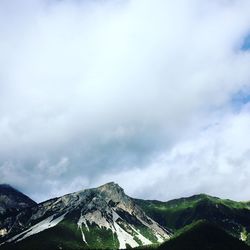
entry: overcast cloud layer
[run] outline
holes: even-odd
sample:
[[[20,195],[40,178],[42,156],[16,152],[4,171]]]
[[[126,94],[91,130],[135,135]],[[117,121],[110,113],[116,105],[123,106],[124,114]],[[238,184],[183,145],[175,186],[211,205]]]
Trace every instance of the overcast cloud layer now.
[[[240,200],[250,200],[250,141],[248,137],[250,129],[250,48],[250,0],[179,0],[175,1],[157,0],[23,0],[1,0],[0,7],[0,182],[12,184],[38,201],[112,181],[118,182],[128,194],[136,197],[166,200],[172,198],[204,192],[214,195]]]

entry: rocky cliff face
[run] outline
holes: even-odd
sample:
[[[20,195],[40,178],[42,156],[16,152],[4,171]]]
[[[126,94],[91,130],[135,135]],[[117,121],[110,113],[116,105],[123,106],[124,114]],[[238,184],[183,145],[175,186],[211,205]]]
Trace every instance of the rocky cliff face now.
[[[5,236],[3,241],[7,244],[16,244],[43,232],[46,230],[51,230],[60,227],[71,228],[76,234],[81,236],[78,240],[80,245],[84,248],[102,248],[102,246],[106,246],[112,249],[132,247],[143,245],[148,245],[153,243],[162,242],[170,237],[170,232],[150,218],[137,206],[131,198],[124,193],[123,189],[114,183],[109,183],[97,188],[85,190],[59,197],[25,209],[17,215],[12,225],[8,235]]]
[[[0,238],[6,235],[7,235],[15,221],[18,214],[19,213],[25,209],[29,207],[36,206],[37,204],[32,200],[28,197],[10,186],[5,184],[1,184],[0,187]]]
[[[36,203],[28,197],[10,186],[5,184],[1,184],[0,187],[0,216],[2,216],[2,217],[6,215],[6,213],[18,211],[23,210],[21,209],[35,205],[36,205]]]

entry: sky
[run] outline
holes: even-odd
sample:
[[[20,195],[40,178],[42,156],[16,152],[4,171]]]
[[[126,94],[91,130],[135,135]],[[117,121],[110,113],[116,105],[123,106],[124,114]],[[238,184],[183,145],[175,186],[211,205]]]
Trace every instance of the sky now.
[[[238,200],[250,200],[250,139],[250,0],[245,0],[89,0],[0,0],[0,183],[9,183],[37,201],[41,201],[67,193],[98,186],[111,181],[117,182],[128,195],[139,198],[165,200],[202,193]]]

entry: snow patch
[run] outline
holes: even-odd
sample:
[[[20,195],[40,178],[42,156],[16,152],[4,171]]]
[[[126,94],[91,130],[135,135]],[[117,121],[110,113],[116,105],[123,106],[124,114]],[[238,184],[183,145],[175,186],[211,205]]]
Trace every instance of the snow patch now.
[[[86,227],[87,228],[88,228],[87,221],[91,224],[95,223],[96,224],[101,228],[103,227],[107,229],[111,229],[111,228],[110,224],[102,214],[101,211],[98,210],[94,211],[95,212],[85,214],[84,217],[82,216],[81,215],[80,222],[83,222]]]
[[[0,230],[0,237],[2,237],[6,235],[7,233],[7,229],[5,228],[1,229]]]
[[[126,249],[126,244],[128,244],[133,248],[139,246],[139,245],[133,238],[133,237],[120,227],[118,223],[117,224],[116,220],[121,217],[114,211],[112,211],[113,219],[113,223],[115,230],[116,233],[118,238],[119,244],[119,249]]]
[[[89,228],[88,226],[85,218],[81,215],[81,216],[78,221],[77,223],[78,227],[81,231],[83,242],[85,242],[88,246],[88,244],[85,237],[84,233],[82,229],[82,225],[83,223],[89,232]]]
[[[156,231],[154,235],[158,238],[157,239],[158,243],[163,243],[166,238],[163,238],[160,234],[159,235]]]
[[[7,242],[11,242],[16,240],[17,242],[22,240],[30,236],[41,232],[47,229],[51,228],[55,226],[62,221],[67,213],[65,213],[59,217],[55,219],[53,219],[54,217],[54,215],[51,216],[38,223],[21,233],[8,240]],[[23,236],[20,238],[18,237]]]
[[[83,241],[84,242],[88,245],[88,244],[86,240],[85,236],[83,232],[82,227],[80,227],[81,232]]]
[[[77,224],[79,228],[82,228],[82,224],[84,224],[87,230],[89,231],[89,227],[88,227],[86,219],[85,220],[84,216],[81,215],[81,216],[78,221]]]
[[[77,223],[78,227],[81,231],[83,243],[84,241],[87,245],[92,243],[88,242],[87,241],[83,230],[85,227],[88,232],[92,229],[88,227],[93,224],[97,225],[99,228],[103,229],[111,230],[115,236],[115,233],[119,243],[119,249],[125,249],[128,243],[132,248],[136,247],[140,245],[135,239],[136,236],[140,240],[142,245],[149,245],[153,243],[150,240],[141,234],[140,230],[135,227],[131,225],[127,224],[127,222],[122,219],[116,211],[114,207],[101,212],[100,210],[89,211],[85,214],[81,214],[79,219]],[[169,238],[169,234],[154,221],[145,215],[146,219],[141,216],[137,216],[136,214],[132,213],[131,215],[136,217],[140,222],[148,228],[152,230],[152,232],[160,243]],[[118,224],[117,220],[125,221],[124,222],[134,233],[125,229]],[[105,217],[104,213],[107,215]]]

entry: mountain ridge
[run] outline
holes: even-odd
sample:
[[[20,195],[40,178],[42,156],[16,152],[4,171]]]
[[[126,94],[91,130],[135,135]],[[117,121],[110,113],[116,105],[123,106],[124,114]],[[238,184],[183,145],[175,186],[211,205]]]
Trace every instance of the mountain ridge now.
[[[152,201],[135,199],[135,202],[152,218],[163,226],[165,226],[171,229],[175,232],[187,225],[202,219],[212,222],[223,228],[226,232],[239,239],[244,235],[249,245],[250,241],[249,238],[250,226],[250,207],[248,202],[236,202],[231,200],[205,195],[199,196],[198,194],[190,197],[172,200],[167,202]]]
[[[75,229],[73,229],[78,235],[78,240],[82,242],[84,248],[90,247],[98,248],[111,242],[115,243],[110,247],[115,249],[120,248],[132,247],[160,242],[169,238],[170,232],[166,228],[162,227],[145,214],[143,210],[134,203],[133,199],[126,195],[121,187],[115,183],[111,182],[96,188],[83,190],[73,193],[67,194],[63,196],[40,203],[36,206],[25,210],[19,214],[17,219],[11,227],[13,232],[10,236],[5,238],[4,242],[11,244],[17,243],[44,231],[61,226],[66,222],[69,223],[65,227],[69,224]],[[96,245],[96,237],[100,243]]]
[[[200,194],[173,200],[165,201],[134,199],[125,194],[124,189],[114,182],[110,182],[95,188],[85,189],[58,197],[53,198],[43,202],[23,208],[14,218],[8,217],[1,225],[8,225],[7,234],[0,236],[0,249],[22,250],[26,249],[43,250],[45,245],[49,249],[120,249],[149,245],[160,244],[169,239],[182,234],[184,229],[191,229],[193,224],[201,220],[207,221],[215,225],[220,228],[226,233],[249,244],[250,220],[250,208],[248,202],[237,202],[232,200],[220,198],[204,194]],[[0,226],[0,232],[4,229]]]

